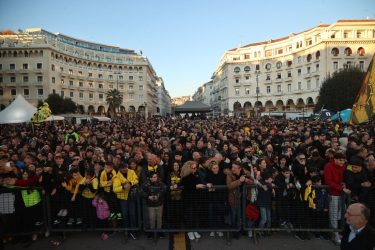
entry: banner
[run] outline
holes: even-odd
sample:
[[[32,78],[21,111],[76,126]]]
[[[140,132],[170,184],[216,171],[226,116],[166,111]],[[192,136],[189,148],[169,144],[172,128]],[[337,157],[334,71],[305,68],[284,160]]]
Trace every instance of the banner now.
[[[352,124],[359,124],[367,121],[374,115],[375,111],[375,98],[374,93],[375,87],[374,89],[375,83],[375,62],[374,64],[375,53],[370,64],[367,72],[362,83],[361,87],[355,102],[353,105],[352,112],[349,123]]]
[[[42,106],[39,107],[37,111],[33,116],[31,119],[32,123],[35,123],[33,124],[38,125],[46,120],[52,113],[47,102],[44,102]]]

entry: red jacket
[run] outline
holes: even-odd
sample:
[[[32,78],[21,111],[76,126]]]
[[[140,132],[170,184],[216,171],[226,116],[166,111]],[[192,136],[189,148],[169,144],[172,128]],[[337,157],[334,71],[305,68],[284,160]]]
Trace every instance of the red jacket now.
[[[334,196],[340,196],[342,192],[343,188],[342,183],[344,182],[343,179],[344,172],[346,168],[346,166],[345,165],[341,167],[335,164],[334,160],[333,162],[329,162],[325,164],[324,171],[324,176],[325,184],[330,186],[331,188],[327,190],[327,194]]]

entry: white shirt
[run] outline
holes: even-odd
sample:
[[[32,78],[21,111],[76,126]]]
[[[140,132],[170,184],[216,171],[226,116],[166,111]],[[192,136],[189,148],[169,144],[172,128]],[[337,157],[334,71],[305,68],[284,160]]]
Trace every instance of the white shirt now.
[[[349,227],[351,231],[348,238],[348,242],[350,242],[364,229],[366,225],[358,229],[356,229],[352,226],[350,225]]]

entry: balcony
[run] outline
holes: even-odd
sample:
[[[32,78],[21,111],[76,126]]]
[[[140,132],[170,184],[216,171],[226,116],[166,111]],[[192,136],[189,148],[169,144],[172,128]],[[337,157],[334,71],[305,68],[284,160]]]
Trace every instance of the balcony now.
[[[33,69],[33,72],[37,74],[42,74],[43,73],[43,69]]]
[[[282,96],[284,94],[283,91],[279,91],[281,92],[277,92],[273,95],[278,96]]]
[[[270,79],[266,79],[264,82],[264,84],[268,84],[266,85],[271,84],[272,84],[272,80]]]
[[[311,73],[313,77],[314,76],[320,76],[320,72],[321,71],[317,70]]]
[[[276,78],[275,81],[275,83],[281,83],[283,80],[283,78]]]
[[[312,73],[311,75],[311,73],[306,73],[305,75],[304,73],[304,78],[307,79],[307,78],[311,78]]]
[[[291,77],[287,77],[283,80],[286,82],[291,82],[292,81],[292,77],[290,76]]]

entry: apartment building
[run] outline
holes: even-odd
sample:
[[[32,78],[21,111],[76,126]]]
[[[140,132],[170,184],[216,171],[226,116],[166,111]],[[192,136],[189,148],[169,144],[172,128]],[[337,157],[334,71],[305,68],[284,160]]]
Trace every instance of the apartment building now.
[[[308,30],[277,39],[253,43],[226,51],[223,55],[218,66],[213,74],[212,81],[212,89],[208,90],[203,88],[202,90],[210,92],[211,105],[214,111],[223,115],[234,114],[248,114],[255,111],[263,112],[282,111],[300,111],[311,112],[318,100],[322,82],[331,74],[341,69],[349,67],[357,67],[364,71],[368,68],[375,50],[375,19],[367,20],[339,20],[331,25],[321,24]]]
[[[120,107],[120,112],[141,112],[149,116],[157,112],[158,99],[156,82],[159,78],[147,58],[131,49],[125,49],[113,46],[90,42],[57,33],[52,33],[40,28],[31,28],[23,32],[0,34],[0,104],[2,108],[9,104],[17,95],[22,94],[32,105],[37,105],[38,101],[44,101],[50,93],[56,93],[63,97],[71,98],[78,106],[79,113],[103,113],[107,112],[106,94],[109,90],[118,89],[123,96],[123,102]]]

